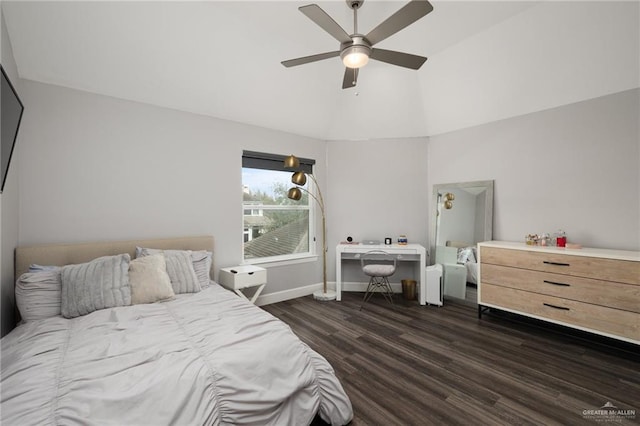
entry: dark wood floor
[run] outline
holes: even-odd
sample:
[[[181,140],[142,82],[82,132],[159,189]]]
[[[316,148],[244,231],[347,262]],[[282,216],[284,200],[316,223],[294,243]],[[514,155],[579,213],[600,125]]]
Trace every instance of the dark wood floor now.
[[[342,302],[317,302],[310,296],[262,307],[290,325],[296,334],[331,363],[352,402],[354,410],[353,426],[368,425],[597,425],[604,421],[628,424],[640,422],[640,352],[636,346],[572,332],[538,322],[522,321],[517,316],[489,313],[478,319],[477,306],[464,300],[448,299],[442,307],[420,306],[414,301],[406,301],[398,294],[393,307],[378,294],[360,311],[361,293],[344,293]],[[588,419],[583,410],[597,410],[609,402],[621,410],[636,410],[635,420],[627,413],[617,418],[596,415]]]

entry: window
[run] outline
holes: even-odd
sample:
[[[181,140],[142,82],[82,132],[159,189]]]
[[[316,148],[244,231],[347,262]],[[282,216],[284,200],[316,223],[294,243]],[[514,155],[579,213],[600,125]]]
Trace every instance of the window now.
[[[304,190],[301,201],[290,200],[287,196],[288,189],[295,185],[291,183],[292,170],[283,168],[285,156],[248,151],[244,151],[242,161],[243,201],[243,261],[250,263],[295,259],[311,255],[315,248],[309,243],[313,240],[313,201]],[[315,160],[301,159],[300,170],[310,174]]]

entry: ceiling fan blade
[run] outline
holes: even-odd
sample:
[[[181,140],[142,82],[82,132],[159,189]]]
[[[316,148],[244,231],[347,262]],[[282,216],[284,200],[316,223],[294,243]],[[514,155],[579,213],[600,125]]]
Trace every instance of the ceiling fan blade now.
[[[385,39],[408,26],[419,19],[423,17],[433,10],[433,6],[426,0],[412,0],[403,7],[372,30],[365,36],[372,46]]]
[[[395,65],[417,70],[423,65],[427,58],[421,56],[409,54],[401,52],[376,48],[371,51],[370,58],[380,61]]]
[[[342,88],[345,89],[349,88],[354,87],[356,86],[359,69],[357,68],[348,68],[348,66],[345,70],[345,74],[344,75]]]
[[[351,38],[347,32],[328,15],[325,11],[315,4],[312,4],[300,7],[299,10],[318,25],[340,42],[343,43],[351,42]]]
[[[294,59],[282,61],[281,63],[286,67],[291,67],[300,65],[308,63],[322,60],[339,56],[341,51],[332,51],[334,52],[329,52],[302,57]]]

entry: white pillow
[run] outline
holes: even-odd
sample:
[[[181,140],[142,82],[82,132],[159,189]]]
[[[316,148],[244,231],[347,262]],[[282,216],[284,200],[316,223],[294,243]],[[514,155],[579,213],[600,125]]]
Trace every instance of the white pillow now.
[[[209,285],[210,279],[210,272],[212,261],[212,252],[204,250],[195,251],[187,250],[165,250],[149,248],[136,247],[136,257],[146,256],[159,253],[164,253],[167,257],[179,253],[187,253],[191,258],[194,270],[198,281],[201,288]]]
[[[22,274],[17,281],[15,290],[16,302],[20,314],[23,321],[30,321],[44,319],[61,315],[61,275],[60,268],[36,272],[30,272]]]
[[[166,262],[163,253],[132,259],[129,265],[129,280],[131,287],[131,304],[139,304],[152,303],[158,301],[172,298],[176,295],[173,290],[169,276],[166,271]]]

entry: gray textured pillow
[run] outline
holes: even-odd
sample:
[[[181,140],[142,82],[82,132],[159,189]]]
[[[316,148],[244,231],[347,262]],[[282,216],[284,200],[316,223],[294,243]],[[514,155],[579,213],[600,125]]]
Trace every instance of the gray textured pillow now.
[[[15,291],[16,303],[21,316],[22,320],[29,321],[43,319],[61,315],[61,277],[60,268],[25,273],[20,276],[16,283]]]
[[[61,313],[66,319],[85,315],[97,310],[121,306],[127,306],[131,304],[131,291],[128,274],[130,258],[129,253],[120,255],[100,257],[88,263],[64,266],[61,270],[62,288]]]
[[[160,253],[164,253],[167,266],[167,269],[175,294],[199,292],[201,288],[209,284],[209,273],[211,266],[211,253],[206,251],[174,250],[165,250],[136,247],[136,257],[142,257]],[[191,263],[190,269],[186,263]]]
[[[166,271],[166,267],[165,256],[161,253],[143,257],[132,260],[129,265],[129,279],[131,287],[131,303],[134,304],[155,303],[154,302],[171,298],[175,296],[170,279]]]
[[[173,289],[176,294],[200,292],[201,288],[200,284],[194,270],[190,254],[186,252],[174,252],[172,253],[165,253],[166,266],[167,272],[170,278]]]
[[[199,251],[192,251],[191,256],[194,269],[199,282],[202,288],[210,284],[210,273],[212,261],[212,253],[208,251],[203,250]]]

